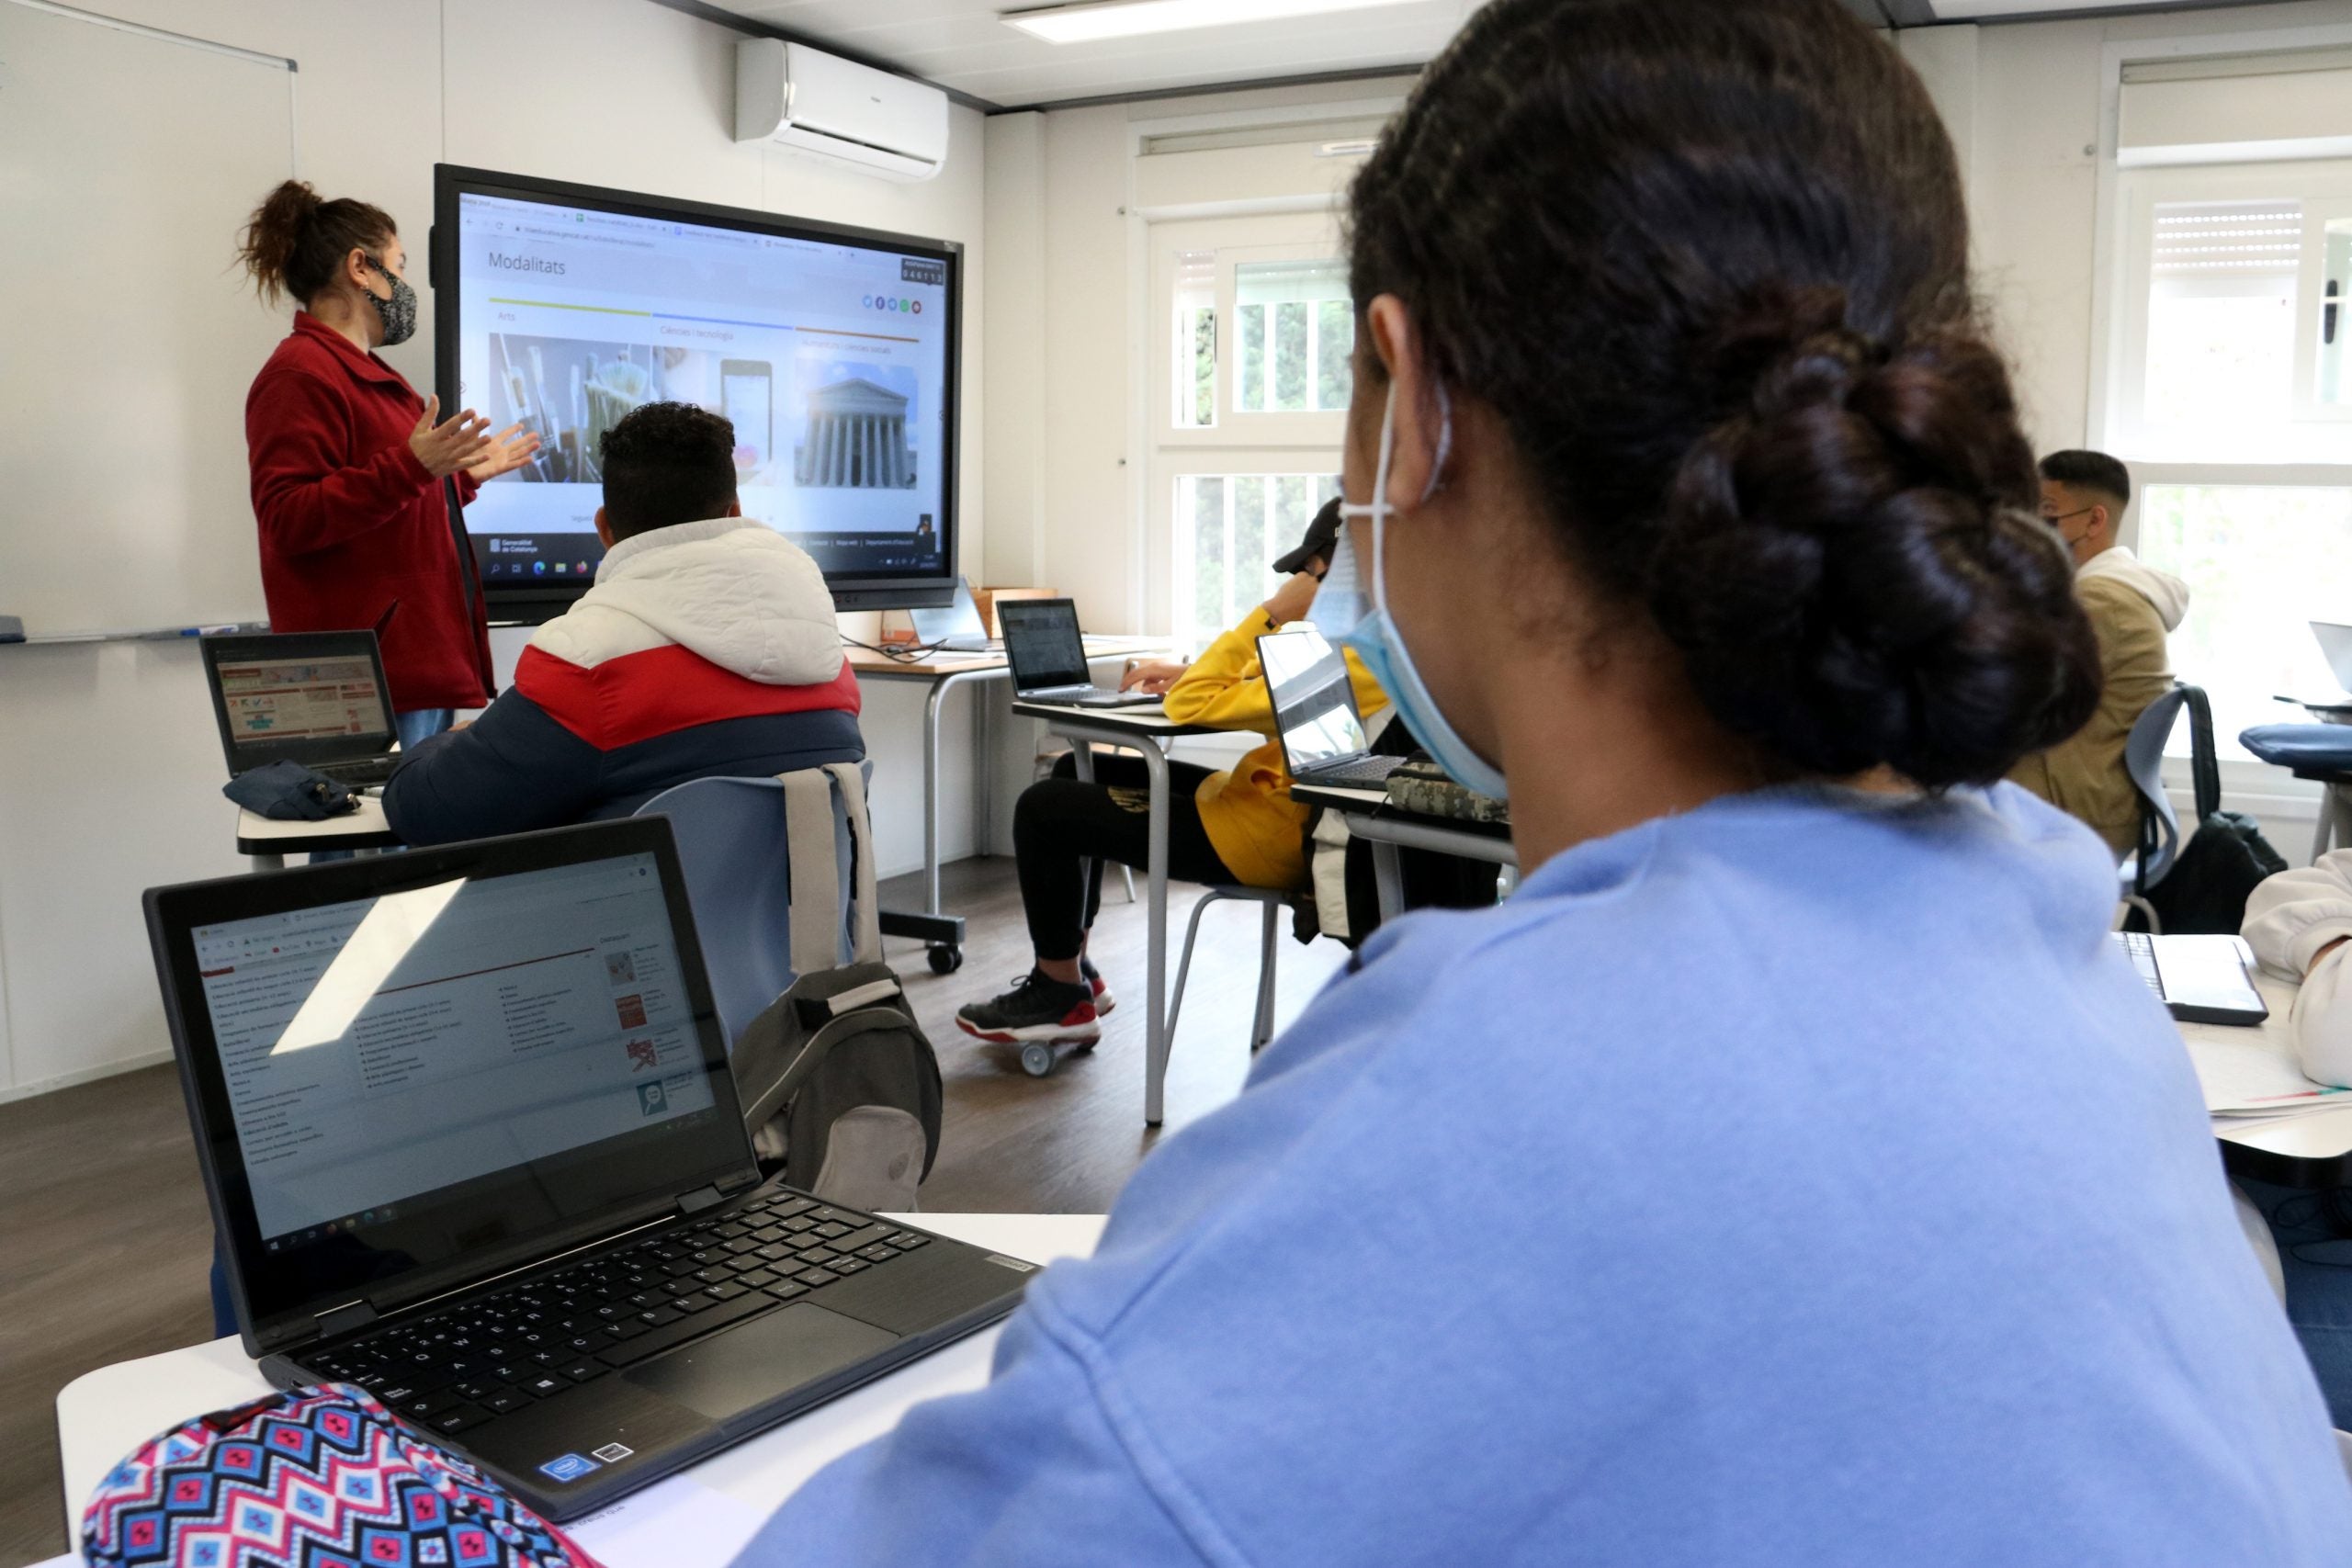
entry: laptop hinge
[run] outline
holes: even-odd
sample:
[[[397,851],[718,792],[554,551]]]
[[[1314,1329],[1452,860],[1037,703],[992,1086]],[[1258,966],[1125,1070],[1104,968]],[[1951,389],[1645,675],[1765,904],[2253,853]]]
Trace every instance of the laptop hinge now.
[[[715,1183],[680,1195],[677,1200],[678,1213],[682,1215],[692,1215],[716,1205],[724,1200],[725,1195]]]
[[[336,1338],[364,1327],[376,1320],[379,1315],[371,1303],[364,1298],[318,1314],[315,1319],[319,1337],[328,1339]]]

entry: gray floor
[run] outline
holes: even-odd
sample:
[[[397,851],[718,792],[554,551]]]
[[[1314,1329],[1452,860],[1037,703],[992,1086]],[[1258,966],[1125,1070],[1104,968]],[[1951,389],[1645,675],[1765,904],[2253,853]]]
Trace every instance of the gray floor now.
[[[211,1235],[175,1070],[164,1066],[0,1107],[0,1566],[35,1562],[65,1551],[52,1408],[57,1390],[85,1371],[209,1337],[205,1277]],[[1008,1048],[978,1045],[953,1027],[954,1008],[1010,983],[1030,961],[1009,860],[992,859],[947,867],[946,906],[969,917],[972,942],[958,975],[933,976],[915,943],[891,942],[891,955],[941,1055],[946,1095],[942,1152],[922,1200],[933,1212],[1085,1213],[1104,1210],[1157,1137],[1142,1125],[1144,911],[1122,902],[1114,880],[1092,950],[1124,1005],[1108,1020],[1102,1047],[1041,1081],[1024,1077]],[[1168,1077],[1166,1134],[1226,1101],[1242,1082],[1256,977],[1256,908],[1226,905],[1210,910]],[[1285,937],[1280,951],[1282,1020],[1291,1018],[1345,956],[1334,942],[1302,949]],[[1193,891],[1182,888],[1170,905],[1178,942]],[[891,903],[915,901],[911,878],[885,886]]]

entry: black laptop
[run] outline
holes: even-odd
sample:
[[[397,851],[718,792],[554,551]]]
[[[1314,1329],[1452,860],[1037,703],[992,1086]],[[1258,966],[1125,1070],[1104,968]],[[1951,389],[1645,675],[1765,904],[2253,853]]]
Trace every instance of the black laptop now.
[[[356,789],[379,784],[388,779],[394,762],[395,726],[376,637],[372,631],[207,637],[201,651],[231,776],[281,760],[291,760]]]
[[[1299,629],[1261,635],[1255,640],[1287,767],[1295,784],[1381,790],[1389,774],[1407,760],[1402,756],[1374,755],[1355,700],[1344,656],[1316,630]]]
[[[1159,707],[1160,696],[1105,688],[1093,684],[1074,602],[1069,598],[999,601],[997,611],[1017,697],[1026,700],[1081,707]]]
[[[667,820],[655,816],[149,891],[144,908],[244,1347],[280,1389],[335,1380],[362,1384],[420,1433],[471,1456],[549,1517],[568,1520],[1005,1316],[1035,1267],[762,1182],[740,1110]]]
[[[2112,939],[2128,954],[2139,975],[2178,1021],[2243,1026],[2259,1025],[2268,1018],[2268,1008],[2249,976],[2255,962],[2250,947],[2239,937],[2225,935],[2160,935],[2120,931]]]

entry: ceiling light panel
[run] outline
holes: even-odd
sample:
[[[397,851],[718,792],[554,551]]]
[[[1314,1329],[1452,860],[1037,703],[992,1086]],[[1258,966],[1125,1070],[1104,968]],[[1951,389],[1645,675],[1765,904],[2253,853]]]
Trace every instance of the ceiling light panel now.
[[[1243,24],[1411,3],[1408,0],[1104,0],[1095,4],[1069,5],[1001,14],[1004,23],[1053,43],[1069,44]]]

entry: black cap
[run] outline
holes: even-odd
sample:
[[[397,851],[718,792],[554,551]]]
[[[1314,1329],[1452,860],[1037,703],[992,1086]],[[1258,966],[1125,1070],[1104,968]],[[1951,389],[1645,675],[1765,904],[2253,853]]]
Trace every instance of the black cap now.
[[[1340,500],[1335,496],[1320,509],[1310,523],[1299,546],[1272,563],[1272,572],[1287,576],[1304,570],[1313,561],[1319,558],[1328,560],[1336,546],[1340,523]]]

